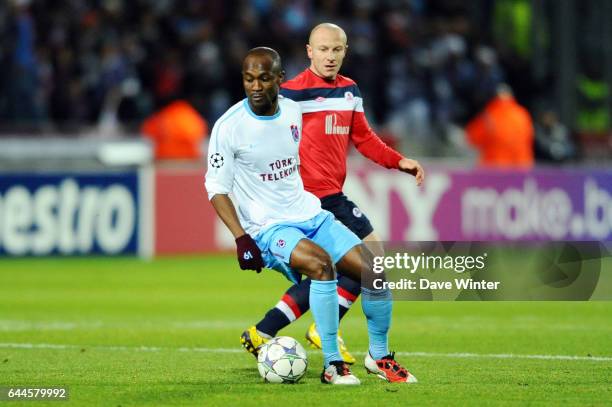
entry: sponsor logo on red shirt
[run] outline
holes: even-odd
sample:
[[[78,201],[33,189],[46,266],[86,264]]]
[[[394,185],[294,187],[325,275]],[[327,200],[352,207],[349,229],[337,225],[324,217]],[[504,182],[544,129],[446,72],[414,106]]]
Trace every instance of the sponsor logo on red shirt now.
[[[326,115],[325,120],[325,135],[348,135],[350,131],[350,126],[338,126],[338,118],[336,114],[336,113]]]

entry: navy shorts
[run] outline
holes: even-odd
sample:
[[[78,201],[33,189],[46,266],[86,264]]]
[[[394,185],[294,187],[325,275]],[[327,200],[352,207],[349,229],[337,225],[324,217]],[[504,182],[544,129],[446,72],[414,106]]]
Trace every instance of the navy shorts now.
[[[326,196],[320,199],[322,208],[332,213],[335,217],[338,220],[362,240],[367,236],[373,232],[373,228],[368,218],[361,211],[356,204],[349,200],[346,195],[345,196],[342,192]]]

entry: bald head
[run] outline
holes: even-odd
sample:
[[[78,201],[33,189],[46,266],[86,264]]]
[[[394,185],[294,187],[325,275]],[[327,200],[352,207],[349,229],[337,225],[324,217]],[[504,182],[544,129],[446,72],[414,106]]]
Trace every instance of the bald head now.
[[[277,74],[282,73],[282,63],[280,55],[274,49],[267,47],[257,47],[248,51],[248,52],[243,61],[242,70],[247,72],[249,65],[258,64]]]
[[[308,56],[311,61],[310,70],[317,75],[327,80],[335,80],[346,54],[347,46],[347,40],[346,33],[337,25],[330,23],[323,23],[314,27],[310,33],[309,42],[306,46]]]
[[[316,42],[319,37],[324,36],[338,36],[345,45],[347,44],[347,38],[346,34],[342,28],[335,24],[331,23],[321,23],[316,26],[311,30],[309,38],[309,44],[312,46],[314,40]]]

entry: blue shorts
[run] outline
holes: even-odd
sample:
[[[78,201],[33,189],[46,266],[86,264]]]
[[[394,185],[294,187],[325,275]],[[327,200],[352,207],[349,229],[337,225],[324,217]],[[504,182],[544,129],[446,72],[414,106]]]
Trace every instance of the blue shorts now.
[[[302,275],[289,267],[291,254],[300,240],[306,238],[311,240],[325,250],[330,256],[335,265],[349,250],[361,243],[360,239],[345,226],[334,218],[330,212],[324,210],[312,218],[302,222],[290,222],[274,225],[260,233],[254,238],[261,251],[266,267],[279,271],[287,278],[294,283],[299,283]]]
[[[362,240],[373,232],[373,228],[369,220],[364,213],[363,214],[356,204],[351,201],[341,192],[335,194],[329,195],[321,198],[321,207],[334,215],[336,219],[343,223],[347,228],[357,235]]]

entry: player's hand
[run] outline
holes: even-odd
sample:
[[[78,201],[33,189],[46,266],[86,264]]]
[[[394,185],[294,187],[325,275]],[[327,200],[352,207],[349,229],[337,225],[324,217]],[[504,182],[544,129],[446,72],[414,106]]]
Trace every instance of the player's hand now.
[[[407,158],[403,158],[399,161],[398,166],[400,171],[408,173],[414,176],[416,180],[417,186],[421,186],[425,178],[425,173],[422,167],[418,161],[411,159]]]
[[[238,261],[241,269],[244,270],[254,270],[260,273],[265,265],[259,248],[256,243],[249,234],[245,234],[236,239]]]

